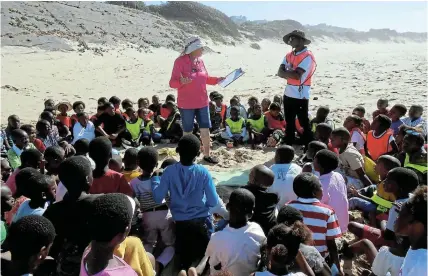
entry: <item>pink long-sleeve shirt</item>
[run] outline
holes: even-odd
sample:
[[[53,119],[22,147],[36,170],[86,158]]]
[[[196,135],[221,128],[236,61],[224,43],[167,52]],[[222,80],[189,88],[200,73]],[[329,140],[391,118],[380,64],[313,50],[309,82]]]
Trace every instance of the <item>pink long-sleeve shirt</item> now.
[[[171,88],[177,89],[177,104],[179,108],[186,109],[197,109],[207,107],[209,103],[209,98],[207,92],[206,85],[217,85],[219,78],[209,76],[202,59],[198,58],[193,63],[189,55],[183,55],[176,59],[169,84]],[[191,83],[183,85],[179,82],[181,76],[192,79]]]

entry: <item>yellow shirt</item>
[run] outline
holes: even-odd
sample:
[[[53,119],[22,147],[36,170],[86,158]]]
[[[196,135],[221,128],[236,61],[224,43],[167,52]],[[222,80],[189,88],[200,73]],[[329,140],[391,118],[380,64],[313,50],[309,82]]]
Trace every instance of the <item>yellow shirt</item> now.
[[[151,263],[140,239],[136,237],[128,236],[115,250],[113,254],[123,259],[126,263],[132,267],[139,276],[154,276],[154,271]]]
[[[143,173],[138,169],[130,171],[123,171],[123,175],[128,182],[129,182],[135,178],[141,175]]]
[[[394,202],[396,199],[395,195],[391,193],[385,192],[384,187],[384,180],[377,185],[377,195],[386,200],[392,202]]]

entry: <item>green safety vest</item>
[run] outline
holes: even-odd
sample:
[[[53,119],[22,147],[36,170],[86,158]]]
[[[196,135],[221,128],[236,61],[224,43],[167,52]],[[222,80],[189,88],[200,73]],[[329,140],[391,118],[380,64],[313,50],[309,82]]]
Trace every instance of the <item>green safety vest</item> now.
[[[386,212],[391,208],[393,203],[390,201],[384,199],[377,195],[376,190],[371,198],[371,200],[377,204],[377,210],[380,212]]]
[[[250,119],[247,120],[251,125],[257,132],[261,132],[264,129],[265,125],[265,117],[263,114],[258,120]]]
[[[245,120],[242,117],[237,121],[236,122],[230,119],[231,118],[226,119],[226,123],[227,123],[230,129],[232,134],[240,134],[242,131],[242,126]]]
[[[135,140],[139,138],[142,122],[143,120],[140,118],[139,117],[135,123],[131,123],[126,121],[126,128],[131,135],[132,139]]]
[[[154,124],[152,120],[151,120],[147,122],[144,128],[144,131],[147,131],[149,134],[151,131],[151,126]]]
[[[414,164],[410,163],[410,157],[407,153],[405,159],[404,163],[404,167],[411,168],[412,168],[424,174],[428,171],[427,164],[423,165]]]

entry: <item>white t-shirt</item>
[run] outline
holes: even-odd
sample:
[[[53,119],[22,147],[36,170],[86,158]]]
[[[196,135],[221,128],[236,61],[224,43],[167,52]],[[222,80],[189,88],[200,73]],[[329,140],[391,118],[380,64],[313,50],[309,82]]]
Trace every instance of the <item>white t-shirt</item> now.
[[[389,211],[388,220],[386,225],[386,229],[387,229],[394,232],[394,225],[396,220],[398,216],[398,214],[394,205]],[[407,201],[410,198],[411,194],[409,194],[409,198],[401,199],[395,201],[395,203],[403,203]]]
[[[428,275],[427,272],[427,249],[421,249],[415,250],[409,249],[405,257],[399,273],[398,275],[401,276],[410,276]]]
[[[293,163],[289,164],[275,164],[271,166],[271,170],[275,173],[275,178],[274,182],[272,186],[268,188],[268,192],[277,194],[279,197],[279,201],[278,205],[279,208],[285,205],[289,201],[297,199],[297,197],[294,192],[293,187],[293,182],[295,177],[302,172],[302,168],[296,164]]]
[[[364,147],[365,141],[361,134],[356,131],[354,131],[351,138],[351,143],[356,146],[354,147],[358,150],[364,149]]]
[[[404,260],[404,257],[400,257],[393,254],[389,251],[389,247],[385,246],[382,246],[379,251],[374,260],[371,268],[372,272],[376,275],[387,275],[388,272],[390,276],[398,276],[399,274],[400,268]]]
[[[214,275],[215,270],[214,267],[220,264],[222,269],[230,272],[235,276],[247,276],[257,270],[257,263],[260,258],[260,247],[266,238],[262,228],[256,223],[249,221],[247,225],[238,229],[232,228],[228,225],[225,229],[212,235],[204,256],[210,257],[209,262],[211,271],[210,275]]]
[[[95,140],[95,128],[94,124],[90,121],[86,124],[88,125],[84,128],[83,127],[79,122],[76,122],[73,127],[73,134],[74,140],[73,138],[72,144],[73,144],[78,140],[83,139],[87,139],[90,143],[94,138]]]

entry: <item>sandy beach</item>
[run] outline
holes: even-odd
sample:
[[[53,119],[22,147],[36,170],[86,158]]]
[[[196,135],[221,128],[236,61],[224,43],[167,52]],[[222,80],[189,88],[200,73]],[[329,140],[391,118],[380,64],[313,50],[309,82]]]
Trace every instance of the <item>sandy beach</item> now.
[[[3,47],[1,55],[1,124],[5,124],[9,115],[18,113],[23,123],[34,123],[43,109],[43,102],[47,99],[75,101],[82,100],[87,104],[87,111],[92,114],[96,111],[96,100],[102,96],[110,97],[116,95],[122,99],[129,98],[136,101],[141,97],[150,97],[156,93],[162,100],[168,94],[177,92],[169,87],[169,80],[174,60],[178,56],[178,52],[162,48],[152,50],[152,53],[142,53],[125,45],[109,49],[100,56],[89,52],[82,53],[76,52],[45,51],[37,48],[15,47]],[[418,103],[426,103],[427,80],[426,69],[427,63],[426,44],[414,43],[399,44],[374,42],[365,44],[347,43],[339,43],[327,40],[309,45],[317,60],[317,65],[310,103],[310,110],[314,114],[319,105],[328,105],[331,110],[331,116],[339,126],[356,105],[363,105],[367,111],[367,118],[371,120],[371,114],[376,107],[376,101],[380,98],[388,98],[390,106],[396,103],[402,103],[407,106]],[[234,69],[241,67],[246,71],[245,75],[225,89],[212,86],[207,88],[209,92],[216,90],[223,94],[227,103],[234,94],[240,96],[245,105],[249,96],[255,96],[261,99],[283,93],[285,81],[275,76],[280,63],[289,49],[286,45],[271,41],[265,40],[260,43],[261,50],[252,49],[249,43],[238,46],[220,46],[209,42],[209,46],[218,53],[208,53],[203,57],[209,73],[214,76],[224,76]],[[273,156],[272,151],[262,152],[252,152],[247,149],[239,149],[235,151],[227,151],[221,146],[214,153],[222,159],[221,165],[212,167],[213,170],[229,170],[269,161]],[[409,55],[410,49],[420,49]]]

